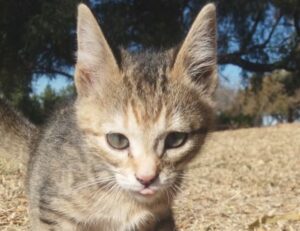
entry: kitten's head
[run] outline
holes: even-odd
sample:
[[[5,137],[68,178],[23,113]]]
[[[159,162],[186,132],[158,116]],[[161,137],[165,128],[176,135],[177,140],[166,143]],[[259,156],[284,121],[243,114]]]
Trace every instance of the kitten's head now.
[[[89,147],[103,161],[109,166],[108,170],[115,180],[115,184],[141,200],[149,201],[162,193],[175,190],[180,181],[183,168],[199,151],[212,124],[212,96],[217,84],[216,49],[216,18],[215,7],[212,3],[202,9],[191,28],[185,40],[179,48],[161,52],[148,52],[133,54],[122,51],[119,62],[117,62],[101,30],[89,9],[83,5],[79,5],[78,26],[78,56],[75,79],[78,96],[76,104],[76,116],[78,125],[83,133]]]

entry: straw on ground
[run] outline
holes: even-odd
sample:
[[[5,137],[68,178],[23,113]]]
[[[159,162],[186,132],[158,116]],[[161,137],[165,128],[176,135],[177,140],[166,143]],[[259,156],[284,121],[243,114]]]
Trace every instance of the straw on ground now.
[[[177,223],[180,231],[207,231],[211,230],[230,231],[248,230],[252,231],[293,231],[300,230],[300,124],[284,125],[267,128],[256,128],[212,133],[201,155],[190,165],[182,192],[178,196],[174,207]],[[27,230],[28,221],[26,212],[27,202],[25,197],[23,184],[24,172],[19,166],[0,159],[0,230]]]

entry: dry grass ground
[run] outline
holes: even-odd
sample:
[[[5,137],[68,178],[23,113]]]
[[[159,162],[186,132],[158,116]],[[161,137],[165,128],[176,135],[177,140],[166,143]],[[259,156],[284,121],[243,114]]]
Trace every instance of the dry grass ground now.
[[[174,207],[178,225],[180,230],[189,231],[210,231],[214,230],[227,231],[252,230],[263,231],[271,230],[292,231],[300,230],[300,124],[282,125],[268,128],[252,129],[244,129],[233,131],[216,132],[211,135],[202,153],[191,165],[189,169],[183,191],[179,195]],[[26,212],[26,201],[22,184],[24,178],[22,171],[3,160],[0,160],[0,230],[26,230],[27,219]]]

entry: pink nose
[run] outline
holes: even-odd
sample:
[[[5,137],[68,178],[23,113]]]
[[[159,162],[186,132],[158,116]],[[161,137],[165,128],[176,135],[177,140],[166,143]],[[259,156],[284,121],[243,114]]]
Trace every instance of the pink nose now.
[[[147,175],[136,175],[136,179],[143,185],[146,187],[150,186],[153,182],[157,179],[158,175],[156,172],[155,174]]]

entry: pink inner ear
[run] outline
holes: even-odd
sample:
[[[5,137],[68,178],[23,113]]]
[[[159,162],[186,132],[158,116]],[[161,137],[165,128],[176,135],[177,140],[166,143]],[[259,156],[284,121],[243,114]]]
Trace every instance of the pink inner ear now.
[[[98,88],[103,87],[104,82],[109,82],[119,74],[119,70],[113,54],[98,24],[91,11],[84,5],[80,3],[78,10],[77,37],[77,43],[78,47],[77,56],[76,73],[75,80],[77,91],[82,95],[87,95],[90,90],[92,90],[88,88],[92,87],[98,90]]]
[[[182,78],[183,76],[187,76],[188,80],[192,80],[195,86],[203,88],[203,91],[210,93],[214,91],[217,80],[216,79],[217,58],[216,29],[216,10],[214,4],[208,4],[202,9],[198,15],[195,20],[182,45],[176,55],[173,70],[173,75],[178,78]]]
[[[89,89],[92,85],[93,84],[92,81],[91,72],[90,74],[87,70],[83,69],[82,69],[78,64],[76,68],[75,79],[75,84],[77,89],[77,93],[80,95],[87,95],[89,91]]]
[[[87,84],[92,84],[92,80],[91,73],[88,71],[79,67],[78,70],[78,75],[79,79],[83,81]]]

